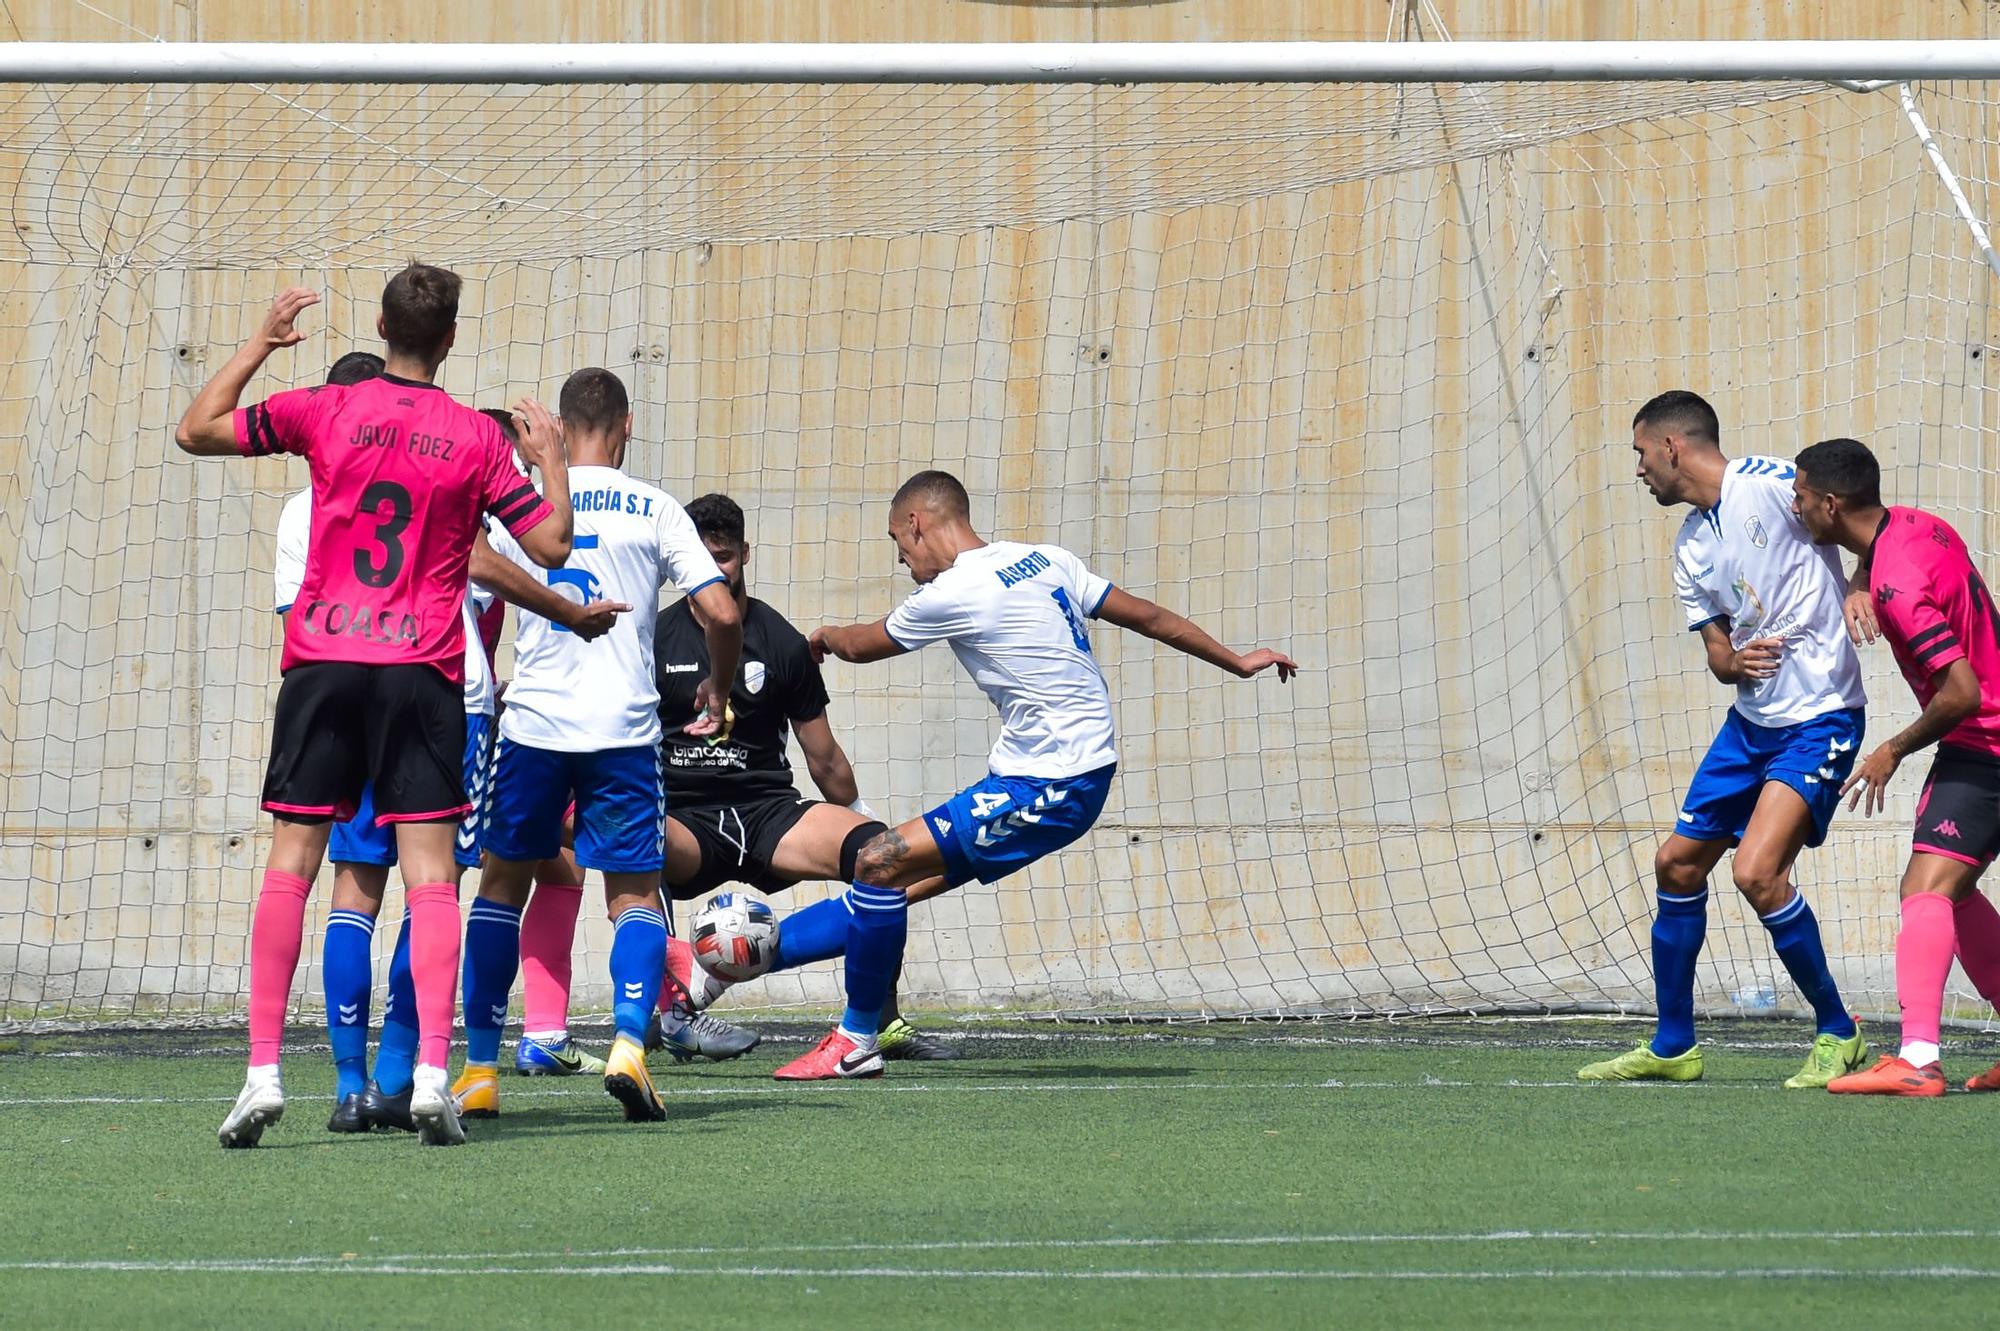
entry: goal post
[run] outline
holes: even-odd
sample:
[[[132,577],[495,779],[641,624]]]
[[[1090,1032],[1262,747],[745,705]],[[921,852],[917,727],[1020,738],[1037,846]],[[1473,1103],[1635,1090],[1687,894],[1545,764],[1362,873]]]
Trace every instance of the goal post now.
[[[725,490],[750,514],[750,588],[804,628],[885,614],[908,589],[882,531],[887,498],[910,471],[940,465],[966,480],[982,532],[1063,543],[1119,585],[1184,611],[1234,645],[1274,642],[1306,667],[1292,686],[1238,682],[1131,634],[1094,634],[1118,712],[1122,769],[1096,832],[1030,872],[916,907],[904,983],[913,1004],[970,1011],[1231,1015],[1647,1008],[1652,854],[1728,701],[1681,630],[1666,561],[1673,523],[1632,480],[1629,416],[1653,392],[1694,387],[1718,405],[1728,452],[1788,455],[1827,435],[1863,437],[1885,458],[1891,495],[1944,513],[1988,564],[1998,552],[1990,224],[2000,172],[2000,42],[1445,43],[1028,46],[0,46],[0,699],[0,1015],[9,1022],[235,1017],[245,1004],[250,907],[269,828],[256,806],[278,669],[270,574],[277,512],[305,470],[275,459],[195,468],[171,448],[171,423],[283,285],[321,289],[305,344],[274,356],[245,399],[316,381],[339,353],[370,345],[383,278],[413,256],[466,278],[458,337],[440,383],[477,407],[552,394],[573,368],[607,365],[634,395],[632,470],[683,498]],[[978,776],[997,721],[940,651],[864,668],[829,665],[830,719],[876,809],[907,819]],[[1920,773],[1910,770],[1874,821],[1845,816],[1798,870],[1852,1004],[1893,1011],[1894,894]],[[1710,1010],[1798,1005],[1754,915],[1718,890],[1697,985]],[[742,989],[750,1004],[828,1006],[839,977],[824,967]],[[1865,654],[1876,736],[1915,712],[1885,654]],[[601,1010],[607,929],[592,921],[576,968],[578,1007]],[[315,936],[294,994],[316,1008]]]

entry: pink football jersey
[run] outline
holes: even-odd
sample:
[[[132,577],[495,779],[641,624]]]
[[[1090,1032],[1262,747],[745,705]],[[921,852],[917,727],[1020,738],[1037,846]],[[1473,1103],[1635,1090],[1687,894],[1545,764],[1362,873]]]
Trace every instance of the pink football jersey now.
[[[355,385],[314,387],[285,392],[234,413],[237,444],[248,457],[290,452],[307,458],[312,482],[312,523],[307,567],[287,627],[281,670],[308,661],[342,661],[378,665],[426,663],[462,683],[464,640],[461,612],[471,552],[483,513],[491,513],[518,536],[550,516],[553,511],[512,463],[512,447],[493,420],[456,402],[437,386],[385,375]]]
[[[1980,682],[1981,708],[1943,737],[1942,743],[2000,756],[2000,615],[1960,536],[1946,522],[1919,509],[1891,506],[1871,548],[1871,586],[1878,617],[1899,668],[1921,704],[1927,706],[1935,694],[1933,675],[1957,660],[1968,659]]]

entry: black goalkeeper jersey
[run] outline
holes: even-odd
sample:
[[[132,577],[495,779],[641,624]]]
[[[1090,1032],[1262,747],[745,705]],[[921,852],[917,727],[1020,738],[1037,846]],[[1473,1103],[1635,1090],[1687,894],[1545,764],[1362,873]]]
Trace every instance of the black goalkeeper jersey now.
[[[695,808],[745,804],[775,797],[798,797],[786,750],[790,726],[822,716],[829,701],[819,666],[812,660],[806,639],[778,611],[750,597],[743,625],[743,650],[723,729],[709,738],[689,737],[681,729],[696,717],[696,687],[708,676],[710,664],[704,634],[685,598],[660,612],[656,625],[655,664],[661,702],[665,783],[670,808]]]

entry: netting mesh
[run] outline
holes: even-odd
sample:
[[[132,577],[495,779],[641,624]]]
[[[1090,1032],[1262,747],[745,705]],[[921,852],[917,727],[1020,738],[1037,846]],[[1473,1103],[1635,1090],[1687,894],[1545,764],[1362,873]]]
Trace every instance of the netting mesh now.
[[[1062,542],[1125,588],[1188,612],[1231,644],[1279,644],[1309,667],[1293,687],[1240,683],[1147,641],[1101,629],[1095,643],[1119,709],[1122,767],[1104,822],[1078,847],[996,888],[973,887],[914,911],[906,986],[918,1003],[1078,1011],[1310,1012],[1648,1004],[1651,854],[1726,703],[1681,627],[1665,560],[1674,525],[1631,479],[1628,416],[1657,390],[1692,386],[1719,406],[1728,451],[1786,454],[1831,433],[1873,442],[1896,500],[1935,506],[1992,556],[1986,269],[1889,95],[1770,85],[1374,87],[0,89],[0,163],[13,205],[0,240],[0,318],[10,335],[0,396],[1,971],[9,1015],[79,1019],[240,1010],[262,825],[255,806],[277,676],[270,570],[277,509],[305,472],[280,461],[197,466],[171,449],[170,423],[283,284],[324,289],[308,344],[274,359],[252,394],[316,380],[334,355],[369,344],[383,275],[411,255],[456,266],[468,282],[446,388],[477,406],[553,391],[572,368],[607,364],[633,389],[637,436],[628,466],[681,496],[726,489],[751,514],[751,589],[804,627],[884,614],[906,590],[883,530],[887,496],[912,469],[943,465],[966,479],[983,532]],[[831,718],[875,807],[908,818],[979,775],[995,721],[943,651],[830,673]],[[1915,773],[1881,819],[1847,819],[1799,868],[1853,1006],[1894,1007],[1888,948]],[[1704,1005],[1795,1001],[1755,918],[1720,892],[1699,979]],[[1986,86],[1928,86],[1920,100],[1984,216],[2000,123]],[[826,1004],[838,975],[826,967],[740,989],[745,1003]],[[1915,712],[1883,653],[1867,658],[1877,735]],[[577,1005],[603,1007],[605,932],[591,928]]]

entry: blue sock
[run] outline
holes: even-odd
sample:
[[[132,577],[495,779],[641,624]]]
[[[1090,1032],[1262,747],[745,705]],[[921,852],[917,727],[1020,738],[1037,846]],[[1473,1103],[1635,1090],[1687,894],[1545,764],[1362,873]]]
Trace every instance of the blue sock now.
[[[1773,945],[1795,984],[1814,1009],[1818,1033],[1850,1038],[1857,1029],[1853,1019],[1844,1006],[1827,962],[1817,920],[1801,893],[1796,893],[1789,903],[1761,919],[1771,936]]]
[[[336,1100],[358,1094],[365,1088],[372,979],[372,938],[375,922],[373,916],[354,910],[332,910],[323,940],[322,975],[329,1035],[336,1073]]]
[[[879,1029],[880,1015],[899,970],[907,934],[907,902],[905,890],[854,883],[846,897],[853,908],[848,934],[845,975],[848,1004],[840,1026],[856,1036],[874,1036]]]
[[[852,913],[845,893],[795,911],[780,922],[779,942],[772,970],[779,971],[839,956],[846,950]]]
[[[466,1031],[466,1063],[496,1065],[511,992],[519,965],[521,908],[481,897],[475,899],[469,913],[463,948],[462,995],[463,1019]]]
[[[668,931],[664,914],[650,907],[631,907],[620,914],[615,922],[609,964],[614,996],[614,1017],[618,1035],[640,1042],[655,1008],[664,972]]]
[[[388,995],[384,1010],[374,1078],[379,1089],[387,1096],[399,1096],[412,1088],[419,1036],[410,958],[410,922],[407,911],[400,927],[390,967]]]
[[[1657,1055],[1670,1058],[1686,1052],[1696,1044],[1693,1005],[1695,966],[1705,938],[1707,887],[1692,895],[1657,894],[1657,914],[1651,930],[1658,1025],[1650,1048]]]

